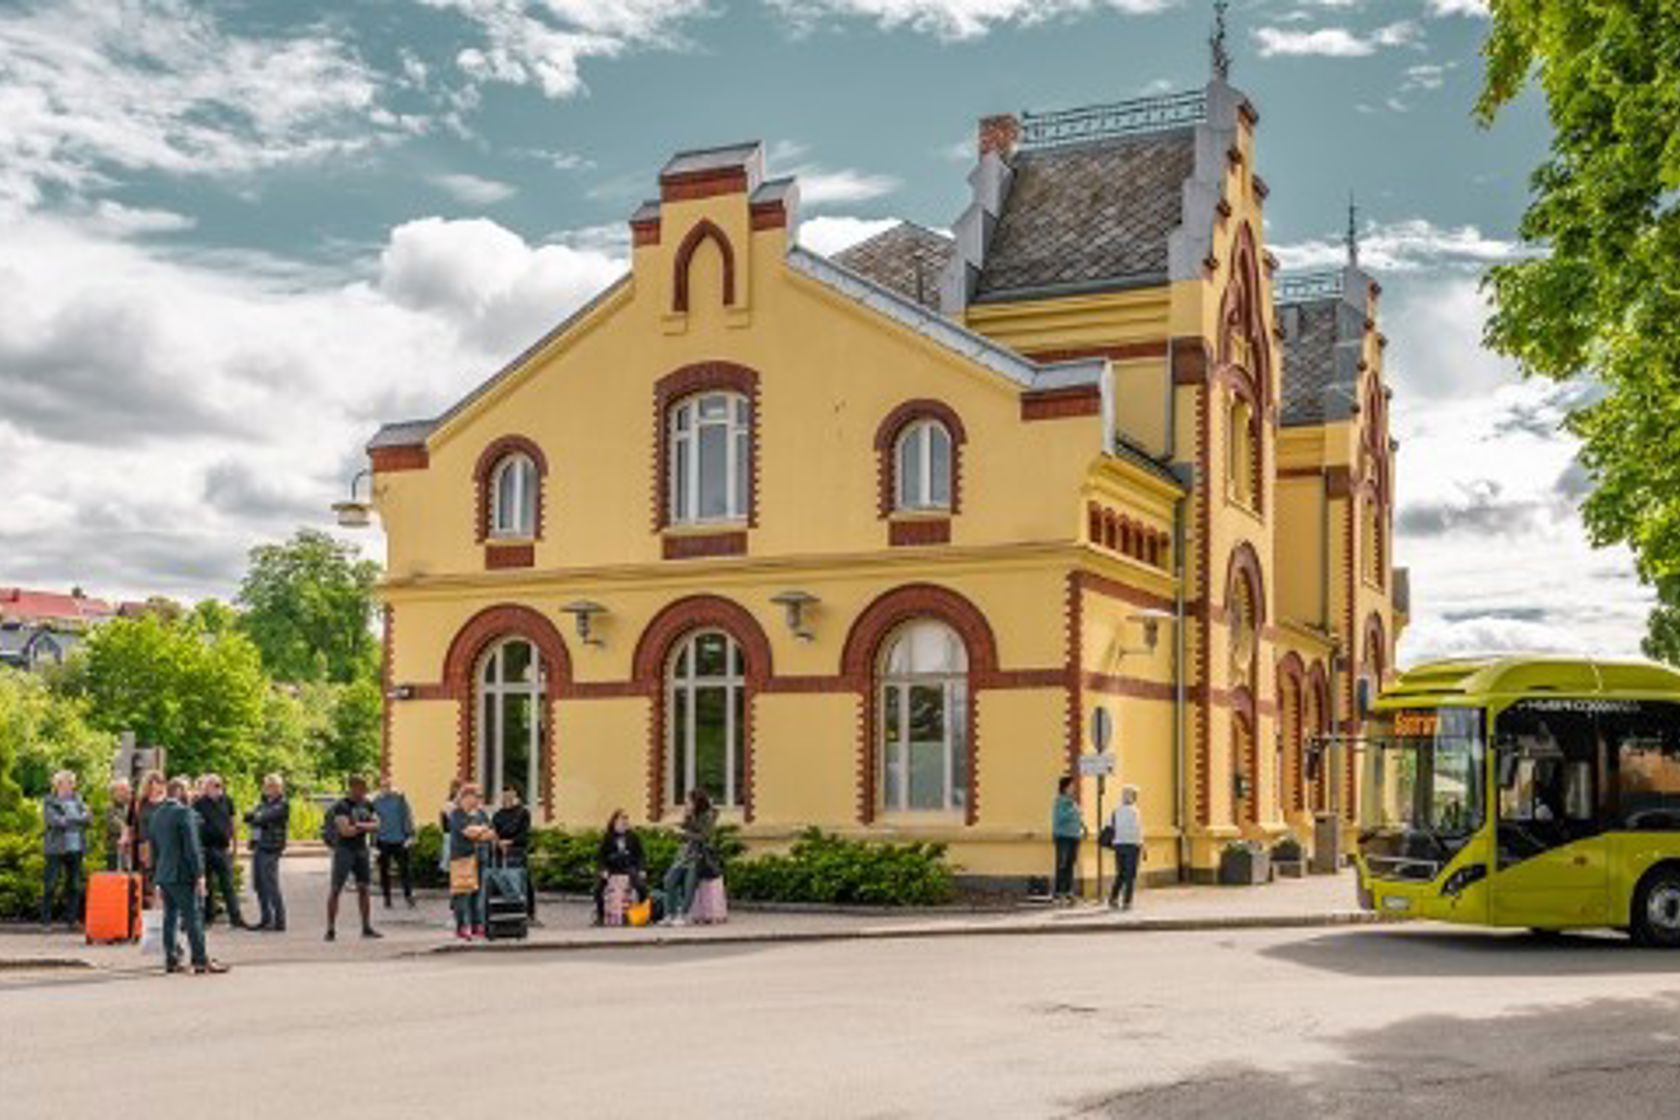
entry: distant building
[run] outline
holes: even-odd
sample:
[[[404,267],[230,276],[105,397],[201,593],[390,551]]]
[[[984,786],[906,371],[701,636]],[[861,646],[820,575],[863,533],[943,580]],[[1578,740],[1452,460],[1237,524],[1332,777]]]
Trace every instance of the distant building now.
[[[129,603],[118,604],[85,595],[79,587],[67,593],[0,586],[0,665],[33,670],[49,664],[61,664],[91,628],[118,616],[138,612],[142,605]]]

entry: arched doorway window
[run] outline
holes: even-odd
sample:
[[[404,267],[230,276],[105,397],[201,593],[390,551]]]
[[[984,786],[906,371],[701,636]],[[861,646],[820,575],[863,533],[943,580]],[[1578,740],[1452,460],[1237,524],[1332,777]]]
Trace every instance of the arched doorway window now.
[[[967,652],[959,635],[942,622],[926,619],[906,624],[886,642],[879,668],[879,700],[883,806],[885,812],[962,811],[966,804],[969,766]]]
[[[522,638],[510,638],[491,647],[481,660],[478,677],[478,732],[476,772],[487,797],[493,805],[505,788],[515,788],[527,804],[538,803],[543,716],[544,669],[535,645]]]
[[[702,630],[688,636],[677,647],[668,669],[668,752],[670,766],[667,781],[671,804],[680,804],[694,787],[703,788],[717,806],[739,806],[746,788],[744,736],[746,724],[745,670],[741,649],[732,637],[720,630]]]

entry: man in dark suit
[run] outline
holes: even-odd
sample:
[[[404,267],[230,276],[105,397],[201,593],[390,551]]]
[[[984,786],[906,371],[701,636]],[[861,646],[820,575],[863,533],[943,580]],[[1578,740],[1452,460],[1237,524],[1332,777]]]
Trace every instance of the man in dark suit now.
[[[176,936],[178,926],[184,922],[191,955],[192,971],[196,974],[225,974],[227,967],[208,958],[199,896],[203,893],[205,864],[199,835],[200,819],[187,803],[188,785],[178,778],[168,781],[165,799],[151,815],[148,831],[153,857],[154,881],[164,903],[163,935],[167,973],[181,972]]]

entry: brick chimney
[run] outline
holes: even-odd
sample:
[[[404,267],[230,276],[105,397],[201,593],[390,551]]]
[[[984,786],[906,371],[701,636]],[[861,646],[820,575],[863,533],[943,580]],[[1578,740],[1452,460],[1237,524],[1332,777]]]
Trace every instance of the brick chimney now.
[[[995,152],[1001,157],[1007,158],[1015,152],[1020,136],[1021,128],[1019,119],[1014,114],[1001,114],[981,118],[978,125],[978,155],[982,158],[989,152]]]

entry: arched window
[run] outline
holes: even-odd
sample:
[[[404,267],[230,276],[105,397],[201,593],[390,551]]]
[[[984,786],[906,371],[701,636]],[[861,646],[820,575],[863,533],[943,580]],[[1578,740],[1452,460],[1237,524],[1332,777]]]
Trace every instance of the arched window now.
[[[1228,607],[1230,627],[1230,671],[1233,685],[1253,685],[1253,664],[1257,648],[1257,609],[1248,579],[1238,578],[1233,581]]]
[[[1365,580],[1380,588],[1384,582],[1385,557],[1384,538],[1380,505],[1376,496],[1372,495],[1366,498],[1362,504],[1363,513],[1361,527],[1361,550],[1363,555]]]
[[[886,812],[963,811],[966,801],[969,769],[967,653],[959,634],[941,622],[925,619],[905,625],[886,643],[879,667],[879,698],[883,807]]]
[[[897,485],[896,504],[899,510],[948,510],[951,505],[951,435],[943,424],[935,420],[922,420],[909,425],[900,435],[895,456]]]
[[[744,736],[746,724],[745,671],[741,649],[729,635],[719,630],[701,630],[680,642],[668,668],[668,752],[670,767],[667,782],[671,804],[680,804],[694,787],[702,788],[720,806],[740,805],[746,789]]]
[[[1253,410],[1245,399],[1237,398],[1230,408],[1227,473],[1231,499],[1245,506],[1254,507],[1256,498],[1257,465]]]
[[[522,453],[506,455],[496,466],[492,476],[490,537],[529,539],[535,535],[538,482],[537,468],[529,456]]]
[[[537,803],[540,787],[540,746],[542,739],[544,674],[540,657],[534,645],[521,638],[511,638],[492,647],[481,659],[478,675],[478,702],[476,774],[490,803],[494,804],[504,789],[514,787],[528,805]]]
[[[688,398],[673,406],[669,424],[670,518],[673,523],[743,520],[748,516],[751,470],[751,408],[746,396],[730,392],[710,392]]]

